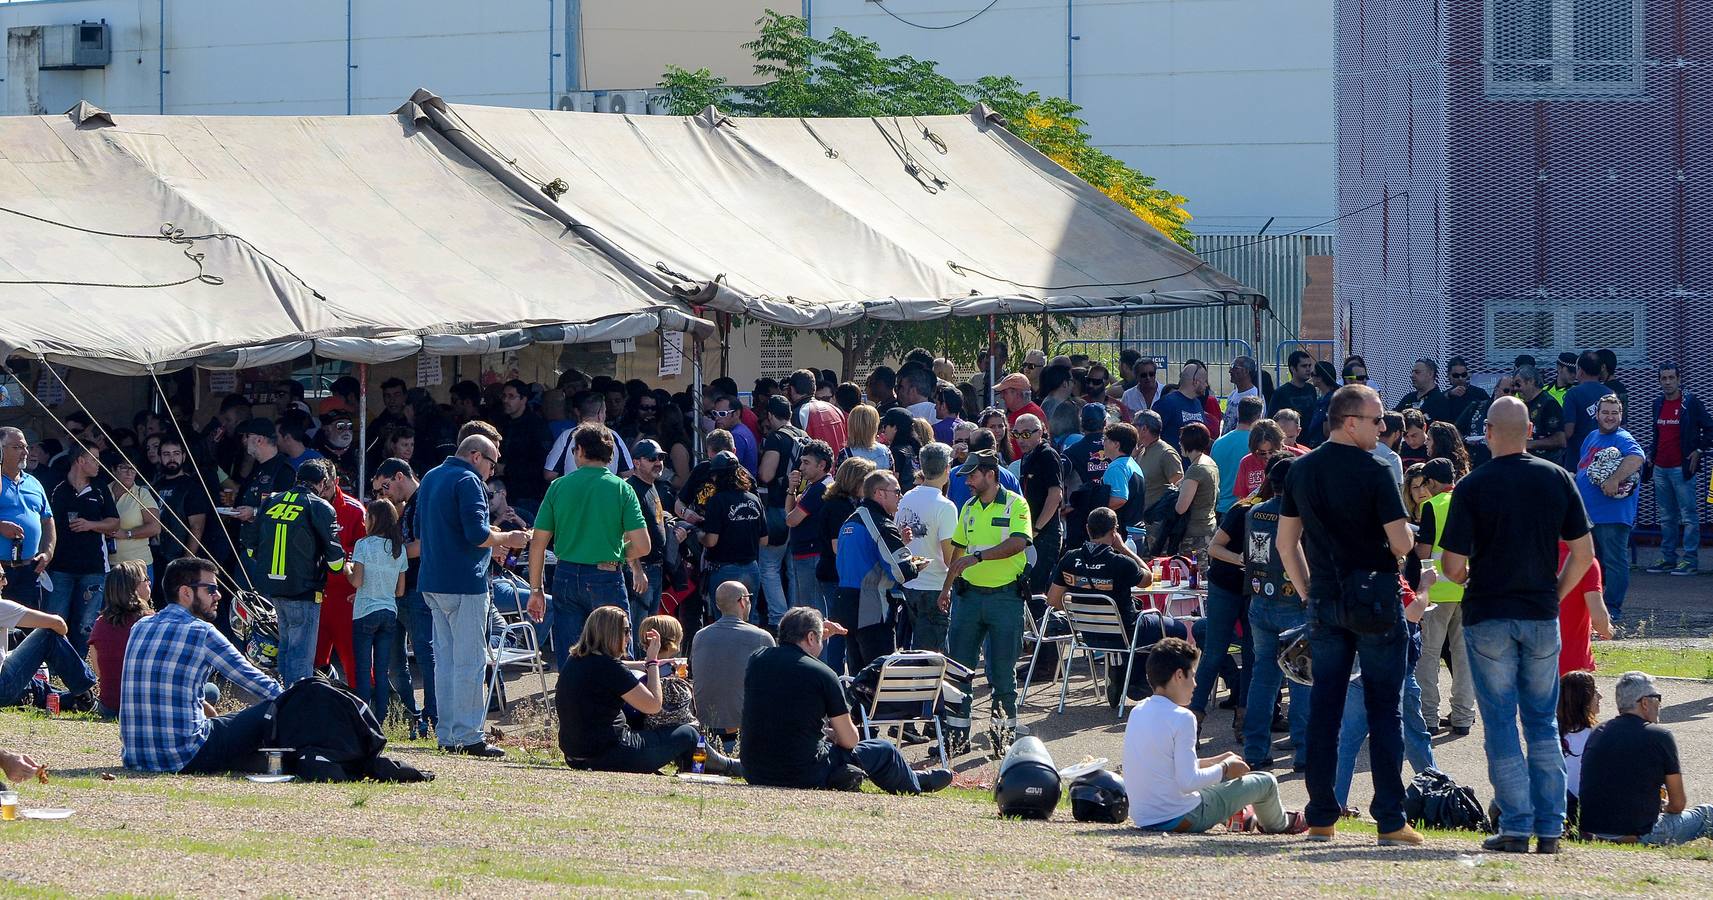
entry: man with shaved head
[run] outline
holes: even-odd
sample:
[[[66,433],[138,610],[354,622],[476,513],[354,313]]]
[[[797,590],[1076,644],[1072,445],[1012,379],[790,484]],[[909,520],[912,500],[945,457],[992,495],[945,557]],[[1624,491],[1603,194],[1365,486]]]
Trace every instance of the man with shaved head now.
[[[1555,722],[1558,691],[1559,609],[1588,568],[1594,552],[1588,515],[1578,489],[1566,471],[1526,451],[1532,433],[1528,407],[1516,397],[1504,396],[1491,403],[1485,427],[1493,459],[1464,478],[1454,490],[1441,540],[1443,576],[1465,585],[1463,607],[1465,644],[1485,733],[1485,750],[1500,812],[1499,833],[1483,842],[1488,851],[1527,852],[1532,833],[1538,853],[1557,853],[1565,815],[1565,766]],[[1558,542],[1569,542],[1569,553],[1562,570],[1558,566]],[[1527,760],[1517,732],[1519,716],[1527,749]]]

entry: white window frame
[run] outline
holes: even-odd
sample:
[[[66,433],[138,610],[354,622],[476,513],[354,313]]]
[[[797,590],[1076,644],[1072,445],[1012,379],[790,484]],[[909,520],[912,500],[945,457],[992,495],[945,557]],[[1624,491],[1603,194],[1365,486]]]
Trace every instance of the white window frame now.
[[[1629,3],[1633,20],[1633,54],[1628,60],[1575,60],[1575,4],[1581,0],[1552,0],[1552,29],[1553,43],[1551,59],[1497,59],[1495,49],[1495,0],[1484,0],[1484,78],[1486,95],[1491,98],[1508,99],[1576,99],[1636,97],[1645,95],[1645,55],[1646,37],[1645,0],[1615,0]],[[1513,65],[1552,65],[1553,80],[1545,82],[1500,80],[1494,77],[1495,67]],[[1578,81],[1573,77],[1578,64],[1585,65],[1629,65],[1634,77],[1615,81]]]
[[[1530,354],[1542,361],[1556,359],[1559,353],[1569,350],[1597,349],[1584,340],[1579,342],[1575,330],[1576,314],[1586,312],[1630,312],[1632,319],[1633,340],[1628,347],[1612,347],[1621,364],[1645,362],[1647,355],[1647,310],[1645,302],[1638,300],[1601,302],[1517,301],[1490,301],[1485,303],[1483,344],[1488,366],[1503,370],[1508,369],[1519,354]],[[1552,312],[1552,347],[1498,347],[1495,340],[1496,318],[1501,314],[1516,312],[1534,314]]]

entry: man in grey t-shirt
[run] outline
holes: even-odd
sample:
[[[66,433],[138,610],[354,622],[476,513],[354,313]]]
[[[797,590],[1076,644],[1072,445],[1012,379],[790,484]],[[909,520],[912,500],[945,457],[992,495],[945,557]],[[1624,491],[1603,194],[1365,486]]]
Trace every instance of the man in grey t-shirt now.
[[[695,633],[691,651],[691,667],[695,690],[695,708],[698,719],[706,727],[721,733],[729,753],[742,721],[746,671],[750,656],[759,649],[775,647],[775,641],[765,630],[747,623],[752,599],[748,588],[740,581],[726,581],[715,589],[715,602],[722,615],[720,619]]]

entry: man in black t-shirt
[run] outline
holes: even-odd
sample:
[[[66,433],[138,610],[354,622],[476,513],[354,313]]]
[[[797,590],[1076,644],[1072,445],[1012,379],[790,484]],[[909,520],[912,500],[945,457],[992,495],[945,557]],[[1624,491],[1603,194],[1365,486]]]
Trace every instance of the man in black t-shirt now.
[[[1063,451],[1063,488],[1068,509],[1065,518],[1065,546],[1076,546],[1086,539],[1086,519],[1093,509],[1106,506],[1110,493],[1101,479],[1109,462],[1102,452],[1106,419],[1105,406],[1100,404],[1085,404],[1080,412],[1081,437]]]
[[[1295,410],[1304,423],[1311,421],[1318,397],[1318,393],[1308,380],[1316,362],[1309,353],[1296,349],[1288,357],[1290,379],[1276,389],[1268,402],[1266,412],[1267,418],[1275,418],[1278,411],[1287,408]]]
[[[69,627],[68,639],[81,657],[87,653],[89,637],[102,606],[105,576],[108,566],[106,539],[119,530],[119,514],[110,491],[97,481],[101,467],[93,446],[79,443],[69,451],[67,478],[54,488],[50,500],[57,540],[47,571],[54,585],[44,599],[43,612],[60,616]]]
[[[1043,592],[1051,581],[1063,544],[1064,533],[1059,513],[1063,499],[1062,460],[1049,441],[1042,422],[1032,414],[1024,414],[1012,426],[1011,434],[1023,451],[1019,466],[1019,479],[1024,497],[1029,507],[1034,535],[1029,549],[1036,555],[1027,572],[1030,595]]]
[[[159,448],[159,471],[152,484],[159,499],[162,530],[159,541],[154,550],[157,573],[164,574],[166,563],[185,556],[203,555],[202,544],[212,511],[204,481],[183,469],[188,459],[180,438],[169,436],[162,439]]]
[[[548,482],[545,473],[547,452],[552,442],[552,435],[544,418],[530,407],[531,388],[519,379],[511,379],[501,391],[502,415],[497,423],[502,433],[504,454],[503,475],[508,487],[509,499],[513,505],[530,517],[534,516],[544,496]]]
[[[1447,361],[1447,376],[1451,386],[1443,395],[1446,420],[1454,423],[1460,420],[1467,409],[1477,405],[1485,405],[1491,401],[1491,396],[1483,389],[1471,383],[1471,372],[1466,360],[1460,356],[1455,356]]]
[[[841,683],[832,670],[819,660],[826,636],[847,633],[839,624],[824,621],[820,613],[806,606],[790,609],[779,623],[779,646],[759,650],[751,656],[745,673],[742,726],[745,780],[751,784],[855,791],[865,776],[890,794],[936,792],[950,783],[953,773],[944,767],[915,773],[892,742],[882,739],[859,741]],[[834,738],[830,744],[823,736],[829,727]]]
[[[1309,598],[1309,635],[1314,666],[1308,729],[1307,784],[1310,800],[1305,810],[1312,840],[1330,840],[1343,809],[1333,792],[1339,734],[1353,659],[1360,658],[1363,690],[1369,712],[1371,773],[1374,783],[1373,812],[1383,845],[1418,845],[1422,838],[1407,824],[1404,813],[1402,724],[1400,705],[1409,643],[1401,602],[1392,612],[1392,626],[1380,634],[1359,633],[1341,625],[1336,611],[1350,600],[1341,581],[1348,573],[1395,578],[1413,545],[1406,512],[1389,466],[1372,456],[1385,413],[1377,393],[1363,385],[1347,385],[1334,392],[1327,407],[1328,440],[1292,464],[1281,504],[1277,538],[1281,560],[1292,584]]]
[[[672,508],[669,482],[660,480],[665,465],[666,453],[655,440],[645,439],[636,442],[631,451],[633,472],[626,480],[637,497],[650,542],[650,550],[638,561],[645,576],[646,586],[642,592],[636,592],[634,584],[627,584],[633,643],[640,645],[640,622],[659,611],[668,547],[678,545],[677,519],[665,511]],[[631,581],[627,570],[626,580]]]
[[[1575,484],[1564,470],[1525,452],[1529,431],[1527,407],[1515,397],[1500,397],[1490,407],[1485,427],[1493,459],[1464,478],[1453,492],[1440,541],[1443,576],[1466,586],[1462,606],[1464,636],[1477,702],[1485,728],[1485,751],[1500,813],[1499,833],[1483,842],[1486,850],[1527,853],[1529,835],[1537,837],[1537,852],[1556,853],[1565,814],[1565,769],[1556,727],[1558,687],[1559,605],[1586,572],[1595,554],[1587,514]],[[1559,570],[1558,541],[1569,541],[1569,556]],[[1526,767],[1517,729],[1519,716],[1528,750]]]
[[[1055,577],[1047,592],[1047,604],[1057,609],[1063,609],[1065,596],[1070,593],[1102,595],[1113,602],[1136,647],[1148,646],[1167,636],[1188,638],[1188,628],[1179,621],[1151,614],[1139,618],[1133,591],[1152,583],[1151,571],[1123,540],[1117,529],[1117,516],[1111,509],[1100,508],[1089,514],[1087,521],[1088,541],[1063,555],[1055,568]],[[1107,697],[1109,705],[1117,707],[1124,678],[1123,664],[1109,666]],[[1146,696],[1145,657],[1139,657],[1130,668],[1132,697]],[[1056,648],[1045,644],[1036,667],[1046,666],[1049,672],[1057,659]],[[1138,637],[1136,630],[1140,627],[1144,633]],[[1051,660],[1047,659],[1049,650],[1053,651]]]
[[[767,528],[761,502],[748,488],[749,479],[734,453],[720,452],[710,462],[711,481],[716,493],[707,501],[700,542],[708,549],[703,556],[712,573],[703,583],[711,587],[729,581],[740,581],[754,594],[760,590],[759,554],[767,538]]]
[[[1529,452],[1550,462],[1559,462],[1568,441],[1564,431],[1565,419],[1562,404],[1544,389],[1541,376],[1535,367],[1525,365],[1518,368],[1513,380],[1517,394],[1527,406],[1533,434],[1527,445]]]
[[[785,503],[791,473],[796,469],[800,455],[809,438],[805,432],[791,423],[792,413],[789,402],[782,396],[771,396],[759,409],[765,436],[761,442],[758,469],[758,494],[763,504],[768,542],[759,555],[761,587],[767,610],[767,622],[776,623],[790,605],[785,582],[785,561],[789,543],[789,531],[786,519]]]
[[[1424,357],[1417,360],[1411,370],[1412,390],[1400,399],[1394,410],[1416,409],[1422,412],[1430,422],[1439,421],[1455,422],[1455,416],[1446,396],[1437,386],[1438,370],[1437,363]]]
[[[1658,723],[1664,698],[1652,678],[1643,672],[1633,671],[1622,674],[1614,691],[1619,715],[1595,728],[1588,739],[1583,756],[1580,801],[1582,832],[1608,840],[1635,840],[1648,845],[1674,845],[1713,835],[1713,804],[1688,808],[1676,742],[1671,732]],[[1663,807],[1660,801],[1662,789],[1665,796]]]

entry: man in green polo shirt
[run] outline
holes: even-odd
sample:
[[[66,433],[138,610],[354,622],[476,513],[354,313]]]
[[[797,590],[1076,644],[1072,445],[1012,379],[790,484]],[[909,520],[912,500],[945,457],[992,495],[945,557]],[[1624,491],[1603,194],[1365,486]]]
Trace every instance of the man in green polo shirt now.
[[[562,672],[572,648],[579,642],[585,621],[594,609],[605,604],[627,609],[628,595],[620,565],[628,563],[633,585],[641,591],[647,583],[640,561],[650,550],[650,539],[637,496],[627,483],[608,470],[615,448],[613,433],[603,425],[591,423],[578,426],[572,438],[575,471],[551,482],[536,517],[529,552],[529,614],[537,621],[543,620],[547,603],[542,584],[546,550],[550,545],[558,561],[553,583],[551,636],[559,668]]]
[[[980,661],[983,642],[989,642],[986,674],[992,693],[990,720],[990,753],[999,760],[1008,750],[1017,726],[1016,662],[1020,656],[1023,628],[1026,552],[1033,531],[1029,508],[1022,495],[1003,489],[998,478],[1002,462],[993,450],[973,452],[955,473],[969,484],[970,498],[961,510],[952,540],[956,554],[940,597],[941,610],[951,612],[947,641],[952,659],[973,669]],[[967,695],[946,717],[948,747],[953,756],[968,751],[971,700]]]

